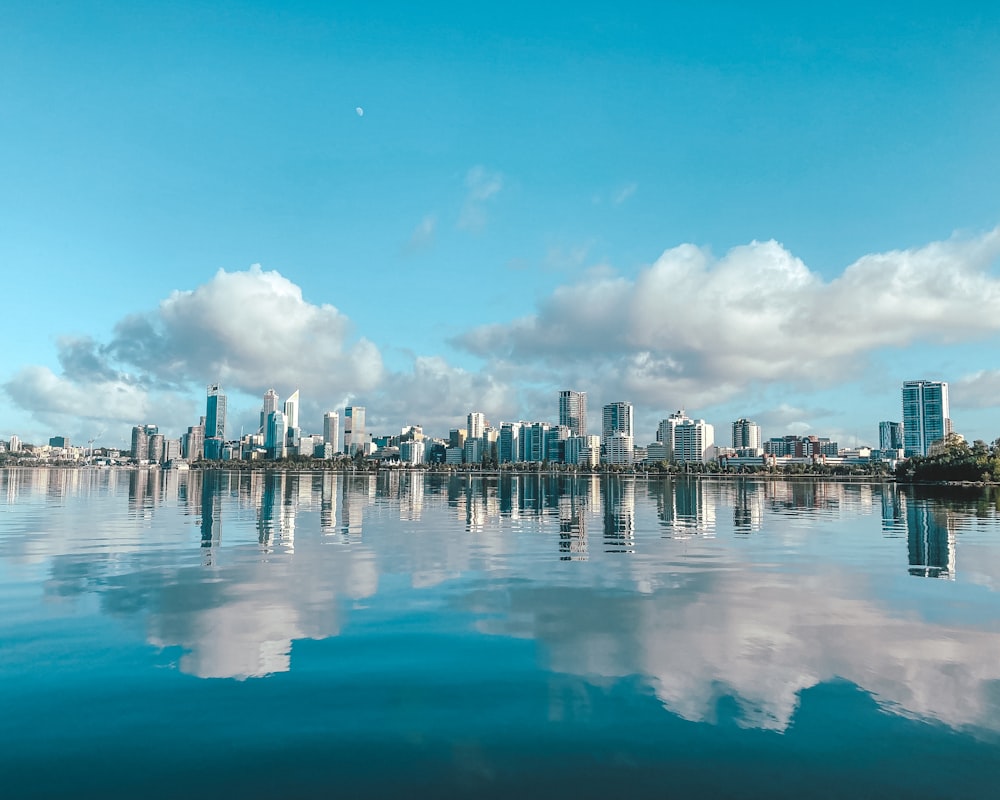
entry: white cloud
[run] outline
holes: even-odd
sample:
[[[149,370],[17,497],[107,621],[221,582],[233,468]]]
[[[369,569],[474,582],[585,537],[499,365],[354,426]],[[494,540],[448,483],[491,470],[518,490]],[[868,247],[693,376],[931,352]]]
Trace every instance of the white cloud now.
[[[458,222],[459,228],[475,232],[481,231],[485,227],[487,220],[486,209],[488,202],[500,192],[504,184],[504,179],[502,173],[488,170],[480,164],[471,168],[466,175],[465,182],[467,192]]]
[[[669,250],[633,279],[599,270],[556,290],[540,303],[536,313],[507,323],[479,327],[458,338],[456,344],[489,360],[546,365],[556,382],[565,371],[579,371],[581,363],[610,390],[667,405],[682,401],[691,407],[723,401],[759,381],[805,386],[827,386],[859,375],[869,353],[883,347],[904,347],[922,340],[954,342],[985,337],[1000,330],[1000,281],[989,272],[1000,251],[1000,228],[974,238],[955,238],[914,249],[871,255],[858,260],[832,281],[826,281],[774,240],[736,247],[719,259],[688,243]]]

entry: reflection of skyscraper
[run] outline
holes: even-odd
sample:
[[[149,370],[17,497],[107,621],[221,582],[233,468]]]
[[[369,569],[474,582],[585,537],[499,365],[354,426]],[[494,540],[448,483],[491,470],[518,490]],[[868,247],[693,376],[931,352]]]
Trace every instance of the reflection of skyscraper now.
[[[220,473],[215,469],[202,471],[201,500],[201,539],[203,548],[211,548],[221,540],[221,504],[219,484]]]
[[[949,407],[948,384],[944,382],[916,380],[904,382],[902,390],[903,433],[905,456],[926,455],[931,444],[946,437],[951,431],[951,424]]]
[[[559,392],[559,425],[569,427],[571,436],[586,436],[587,430],[586,393],[569,390],[564,390]]]
[[[763,518],[764,504],[764,493],[762,485],[741,480],[737,486],[733,505],[734,521],[734,529],[740,533],[747,533],[760,530]]]
[[[946,509],[927,500],[919,499],[907,496],[905,501],[908,541],[909,573],[914,576],[955,579],[955,535],[949,528],[950,520]]]
[[[561,560],[586,560],[588,550],[585,511],[586,511],[586,496],[581,493],[582,485],[573,480],[558,497],[560,530],[559,547]]]
[[[604,539],[606,552],[633,552],[634,536],[635,480],[610,477],[603,483],[604,499]]]

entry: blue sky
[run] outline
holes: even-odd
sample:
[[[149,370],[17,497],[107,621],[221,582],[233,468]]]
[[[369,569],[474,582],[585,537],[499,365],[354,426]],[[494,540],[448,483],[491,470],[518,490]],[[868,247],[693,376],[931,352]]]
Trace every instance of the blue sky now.
[[[204,412],[204,384],[218,379],[231,392],[234,424],[253,425],[263,390],[302,391],[304,426],[319,431],[322,411],[362,403],[376,432],[415,423],[442,435],[476,409],[492,420],[555,418],[559,388],[588,390],[593,419],[601,402],[630,399],[638,407],[638,440],[651,440],[657,420],[681,406],[716,425],[719,440],[736,416],[758,417],[766,436],[800,431],[871,443],[879,419],[898,419],[900,381],[918,376],[950,381],[955,428],[972,439],[999,437],[1000,231],[1000,105],[1000,13],[982,4],[690,4],[380,4],[377,9],[322,3],[70,3],[8,6],[0,38],[0,258],[6,283],[0,436],[39,441],[58,433],[116,443],[133,423],[155,422],[175,436]]]

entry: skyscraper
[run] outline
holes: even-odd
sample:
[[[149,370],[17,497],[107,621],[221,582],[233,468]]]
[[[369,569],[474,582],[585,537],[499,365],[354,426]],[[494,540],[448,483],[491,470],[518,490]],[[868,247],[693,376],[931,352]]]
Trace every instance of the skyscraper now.
[[[899,450],[904,448],[903,435],[903,427],[901,423],[890,421],[883,421],[879,423],[879,449],[883,451],[892,451]]]
[[[559,392],[559,424],[569,428],[572,436],[585,436],[587,432],[587,396],[585,392],[578,392],[571,390],[564,390]]]
[[[949,407],[948,384],[944,382],[916,380],[903,382],[902,389],[903,434],[905,456],[926,455],[931,444],[944,438],[951,433],[951,424]]]
[[[332,445],[334,452],[337,452],[339,437],[339,416],[337,412],[333,411],[324,413],[323,422],[324,426],[323,431],[324,442]]]
[[[279,404],[279,397],[275,390],[272,388],[263,394],[263,403],[260,418],[260,428],[262,433],[266,433],[266,427],[268,418],[271,412],[278,410]]]
[[[629,436],[634,436],[633,425],[633,407],[631,403],[625,402],[616,402],[607,404],[603,408],[602,431],[602,445],[606,445],[611,436],[616,433],[622,433]]]
[[[206,426],[205,431],[205,438],[225,438],[225,432],[227,399],[219,383],[207,386]]]
[[[288,398],[285,402],[284,407],[284,412],[288,429],[299,428],[299,391],[297,388]]]
[[[287,424],[284,413],[279,410],[274,410],[268,414],[265,430],[265,447],[269,458],[276,459],[284,458],[286,454],[286,444]]]
[[[344,417],[344,452],[349,455],[353,455],[359,448],[363,448],[365,443],[365,416],[366,410],[364,406],[346,406]]]
[[[467,420],[467,439],[478,439],[482,437],[486,426],[486,420],[484,412],[469,412]]]
[[[762,437],[760,425],[746,418],[742,418],[732,423],[732,447],[737,450],[744,449],[748,449],[760,451],[762,447]]]

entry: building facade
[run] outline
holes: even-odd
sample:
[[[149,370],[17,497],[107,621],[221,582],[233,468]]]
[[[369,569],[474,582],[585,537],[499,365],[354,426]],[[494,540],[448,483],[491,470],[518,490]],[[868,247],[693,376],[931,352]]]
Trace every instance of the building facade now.
[[[227,409],[227,399],[219,383],[207,386],[206,420],[205,429],[205,438],[225,438],[226,415]]]
[[[578,437],[587,435],[587,396],[585,392],[579,392],[571,390],[564,390],[559,392],[559,425],[568,427],[572,436]]]
[[[732,447],[738,451],[747,451],[744,455],[759,455],[762,451],[762,434],[760,425],[746,418],[742,418],[732,423]]]
[[[347,406],[344,413],[344,454],[352,455],[359,450],[363,451],[365,442],[365,422],[366,410],[364,406]]]
[[[932,443],[945,439],[951,432],[948,386],[946,382],[919,380],[905,381],[902,387],[903,437],[905,457],[926,456]]]

